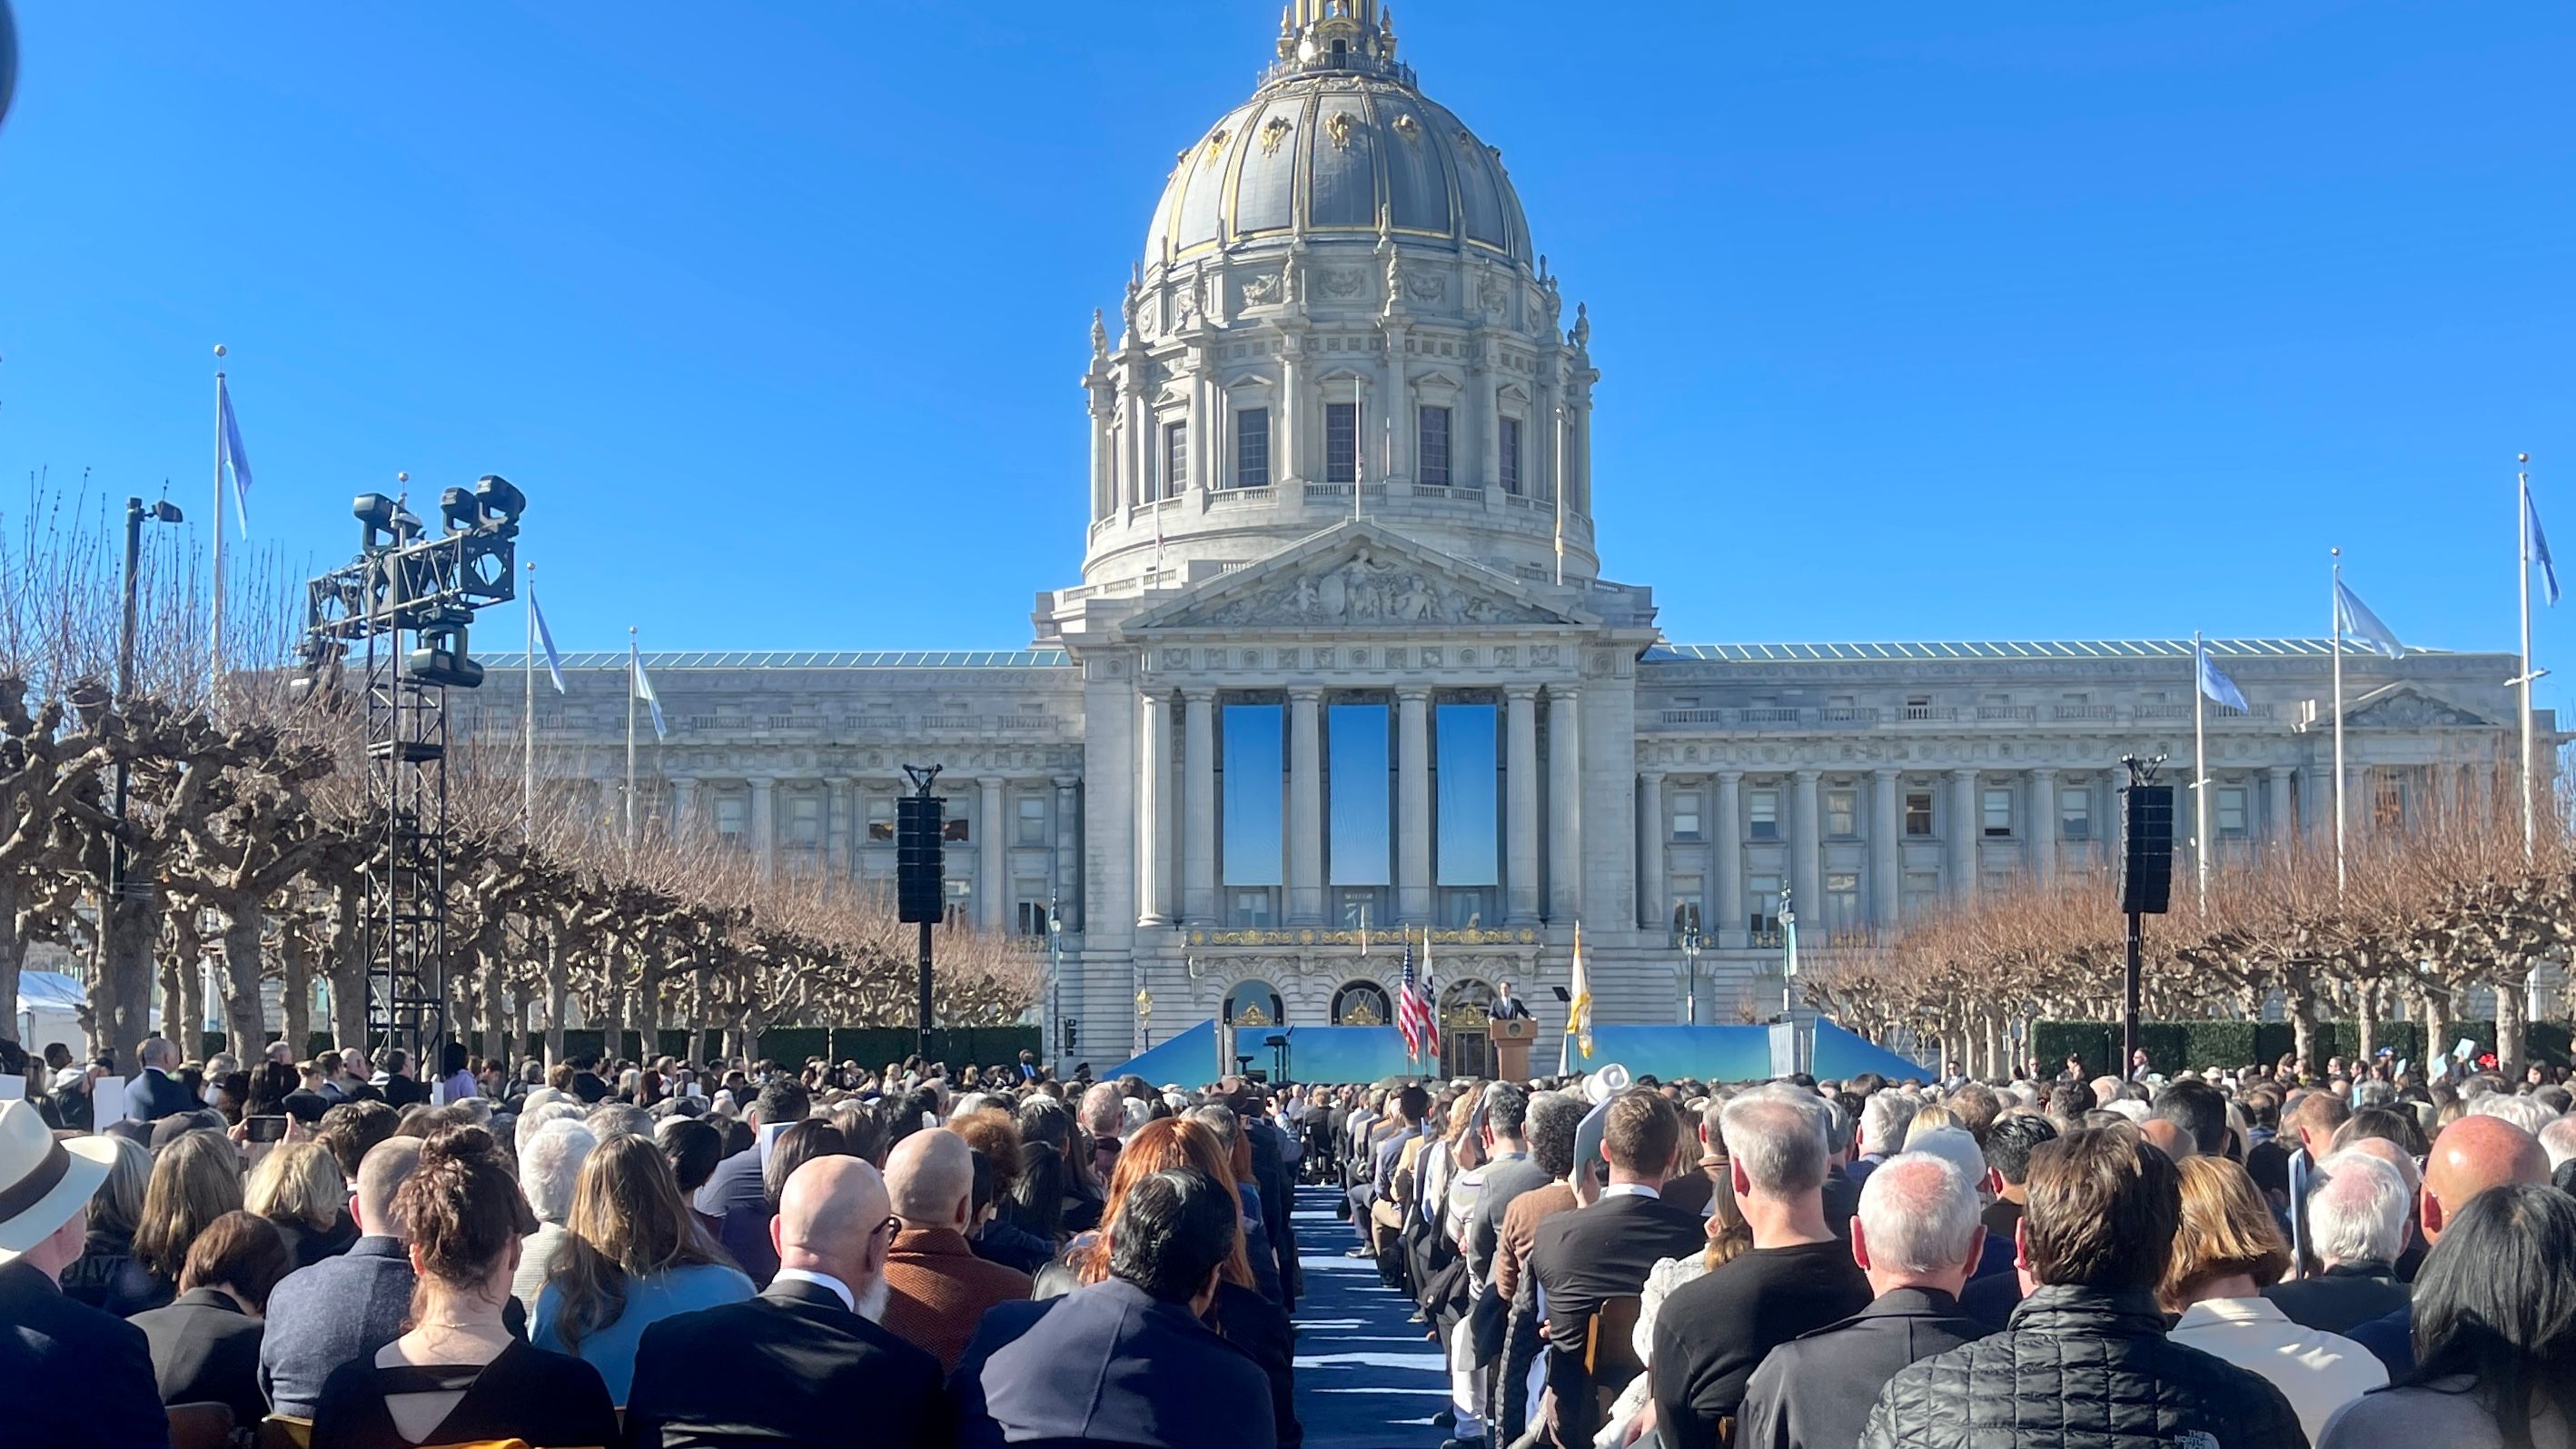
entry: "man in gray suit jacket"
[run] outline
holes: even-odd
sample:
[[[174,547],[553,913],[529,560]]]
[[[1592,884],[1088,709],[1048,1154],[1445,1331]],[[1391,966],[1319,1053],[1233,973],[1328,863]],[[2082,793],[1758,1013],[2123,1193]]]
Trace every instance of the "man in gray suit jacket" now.
[[[396,1191],[417,1167],[422,1143],[418,1138],[393,1137],[370,1149],[360,1164],[354,1209],[362,1235],[347,1252],[287,1275],[270,1295],[259,1359],[259,1381],[274,1413],[310,1419],[326,1376],[341,1364],[371,1355],[402,1334],[416,1283],[408,1257],[408,1226],[391,1210]]]
[[[1485,1089],[1483,1137],[1488,1158],[1481,1190],[1467,1223],[1463,1251],[1472,1283],[1481,1288],[1490,1283],[1502,1217],[1514,1198],[1551,1180],[1531,1159],[1525,1133],[1530,1099],[1520,1087],[1499,1082]]]
[[[1927,1153],[1908,1153],[1887,1159],[1864,1183],[1850,1246],[1876,1297],[1862,1312],[1773,1348],[1753,1375],[1742,1403],[1735,1441],[1739,1449],[1804,1449],[1808,1446],[1849,1446],[1857,1441],[1882,1388],[1909,1364],[1986,1336],[1987,1328],[1958,1311],[1957,1296],[1978,1262],[1983,1244],[1978,1188],[1955,1164]]]

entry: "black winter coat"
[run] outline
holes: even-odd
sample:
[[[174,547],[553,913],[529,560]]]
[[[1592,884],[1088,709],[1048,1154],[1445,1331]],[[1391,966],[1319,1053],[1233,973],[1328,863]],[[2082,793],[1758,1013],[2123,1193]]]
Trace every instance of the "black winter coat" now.
[[[2307,1441],[2289,1401],[2265,1379],[2200,1351],[2169,1342],[2162,1314],[2146,1290],[2108,1291],[2072,1286],[2039,1288],[2014,1311],[2008,1331],[1913,1364],[1891,1380],[1871,1412],[1860,1442],[1861,1449],[2171,1449],[2307,1449]]]

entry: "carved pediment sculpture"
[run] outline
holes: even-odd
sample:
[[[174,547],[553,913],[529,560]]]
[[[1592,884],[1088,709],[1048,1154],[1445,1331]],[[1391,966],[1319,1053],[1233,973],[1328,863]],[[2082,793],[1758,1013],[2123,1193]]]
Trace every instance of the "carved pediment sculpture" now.
[[[1566,624],[1591,623],[1528,599],[1507,579],[1355,523],[1347,524],[1137,618],[1141,627],[1269,627]]]
[[[2416,728],[2445,726],[2460,727],[2494,726],[2496,722],[2411,689],[2403,689],[2350,711],[2345,718],[2350,727]]]

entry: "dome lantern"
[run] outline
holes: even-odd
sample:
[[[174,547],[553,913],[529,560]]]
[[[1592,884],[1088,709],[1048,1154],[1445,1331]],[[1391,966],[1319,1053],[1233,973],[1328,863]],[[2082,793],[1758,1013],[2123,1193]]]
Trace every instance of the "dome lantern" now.
[[[1267,82],[1301,74],[1333,72],[1377,75],[1411,85],[1410,72],[1395,61],[1396,43],[1390,11],[1377,0],[1295,0],[1283,11],[1276,63],[1265,78]]]

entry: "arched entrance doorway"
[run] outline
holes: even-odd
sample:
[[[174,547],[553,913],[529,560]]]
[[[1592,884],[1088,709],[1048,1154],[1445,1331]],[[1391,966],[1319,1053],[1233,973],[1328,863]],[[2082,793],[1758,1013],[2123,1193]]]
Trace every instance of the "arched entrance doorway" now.
[[[1337,1026],[1385,1026],[1393,1023],[1391,998],[1386,990],[1374,981],[1356,980],[1345,984],[1337,989],[1331,1004],[1331,1023]]]
[[[1228,1036],[1225,1061],[1228,1072],[1243,1072],[1267,1059],[1266,1038],[1276,1033],[1283,1017],[1281,994],[1266,981],[1250,979],[1237,983],[1228,993],[1222,1008],[1221,1024]]]
[[[1463,1076],[1482,1077],[1491,1075],[1492,1067],[1489,1050],[1489,1006],[1495,993],[1484,981],[1469,978],[1451,983],[1442,989],[1439,1007],[1441,1038],[1441,1076],[1451,1078]]]

